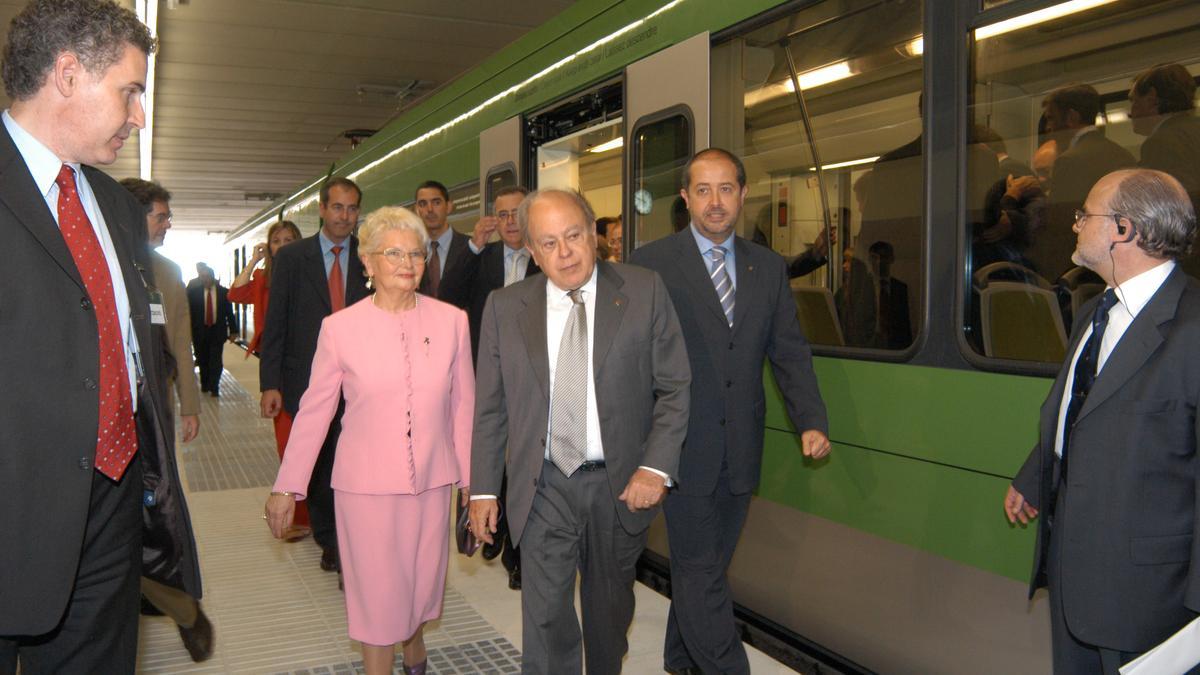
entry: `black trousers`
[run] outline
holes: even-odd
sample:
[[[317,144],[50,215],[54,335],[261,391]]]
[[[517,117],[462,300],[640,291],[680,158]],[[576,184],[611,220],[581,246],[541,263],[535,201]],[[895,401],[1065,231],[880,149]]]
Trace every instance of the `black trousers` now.
[[[15,674],[19,662],[22,675],[70,673],[134,674],[137,652],[139,592],[141,565],[142,522],[141,508],[142,473],[137,455],[118,484],[97,472],[93,474],[88,518],[73,591],[62,620],[54,630],[39,636],[0,636],[0,674]]]
[[[324,549],[338,549],[334,499],[331,483],[336,448],[341,428],[341,420],[345,404],[343,399],[339,406],[318,455],[308,487],[307,502],[314,540]]]
[[[751,494],[731,494],[727,476],[722,472],[713,494],[698,496],[670,493],[664,505],[670,552],[671,590],[672,595],[664,647],[664,666],[673,670],[699,668],[702,673],[749,674],[748,658],[736,628],[727,572],[747,515]]]
[[[219,394],[220,379],[223,369],[223,350],[227,337],[226,326],[223,322],[210,327],[206,327],[199,333],[193,333],[193,345],[200,376],[201,391]]]

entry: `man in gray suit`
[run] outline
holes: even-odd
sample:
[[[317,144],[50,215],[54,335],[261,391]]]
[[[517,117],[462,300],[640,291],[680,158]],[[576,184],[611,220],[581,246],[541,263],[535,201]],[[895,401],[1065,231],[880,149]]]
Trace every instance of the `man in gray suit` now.
[[[512,539],[521,549],[524,673],[581,673],[581,634],[574,607],[575,578],[581,576],[583,639],[588,674],[619,673],[627,647],[626,632],[633,616],[635,565],[645,545],[646,531],[676,471],[687,424],[690,376],[686,346],[663,280],[649,270],[596,260],[595,216],[579,193],[547,189],[531,194],[520,206],[517,218],[537,264],[546,273],[492,292],[484,310],[477,367],[476,414],[472,452],[470,524],[476,536],[490,543],[499,517],[496,497],[507,465],[507,519]]]
[[[1042,407],[1038,442],[1010,486],[1003,504],[1009,521],[1027,523],[1041,512],[1030,591],[1049,586],[1054,673],[1116,673],[1119,667],[1172,635],[1200,612],[1200,508],[1197,407],[1200,403],[1200,285],[1176,266],[1193,242],[1196,220],[1188,195],[1177,180],[1162,172],[1142,169],[1109,173],[1094,186],[1076,217],[1074,262],[1095,271],[1109,287],[1078,314],[1068,357]]]
[[[806,457],[821,458],[829,452],[826,413],[812,368],[811,351],[800,329],[785,259],[771,250],[733,234],[747,192],[745,171],[739,158],[724,150],[713,148],[699,152],[684,168],[681,193],[690,213],[690,228],[635,250],[630,261],[657,271],[662,276],[681,320],[693,375],[688,433],[679,468],[679,486],[664,504],[671,555],[672,602],[663,657],[668,672],[749,673],[748,659],[735,626],[727,572],[759,478],[763,447],[765,403],[762,376],[764,359],[769,359]]]

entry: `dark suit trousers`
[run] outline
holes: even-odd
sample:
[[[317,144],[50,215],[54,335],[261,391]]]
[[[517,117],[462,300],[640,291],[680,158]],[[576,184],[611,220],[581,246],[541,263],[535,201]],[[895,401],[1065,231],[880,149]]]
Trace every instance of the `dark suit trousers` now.
[[[194,349],[196,356],[196,362],[199,367],[201,390],[205,392],[219,393],[220,378],[223,370],[223,353],[224,345],[227,339],[227,327],[224,321],[208,327],[204,327],[200,333],[194,335]]]
[[[746,653],[735,625],[727,572],[747,515],[751,494],[731,494],[727,474],[722,472],[713,494],[699,496],[671,493],[664,504],[670,552],[671,597],[664,651],[665,666],[673,670],[698,667],[702,673],[746,674],[750,672]]]
[[[318,455],[310,480],[306,501],[314,539],[323,549],[338,549],[336,530],[334,496],[331,483],[336,447],[340,434],[341,420],[345,404],[343,400],[339,406]]]
[[[1065,484],[1060,483],[1051,530],[1047,562],[1051,617],[1051,630],[1053,661],[1053,672],[1057,675],[1093,675],[1099,673],[1106,675],[1118,675],[1118,669],[1124,664],[1136,658],[1140,655],[1102,648],[1079,641],[1069,630],[1066,618],[1060,583],[1066,570],[1062,570],[1060,554],[1062,539],[1068,526],[1069,510],[1066,494],[1067,490]],[[1081,523],[1077,526],[1089,527],[1087,523]]]
[[[133,673],[137,656],[139,579],[141,568],[142,515],[141,510],[142,474],[136,455],[119,484],[97,472],[93,472],[89,512],[74,589],[61,623],[50,633],[37,636],[0,636],[0,673],[14,673],[19,659],[22,675],[69,673]]]
[[[585,657],[588,675],[613,675],[620,673],[622,660],[628,648],[626,635],[633,616],[636,563],[645,545],[646,532],[631,536],[620,525],[615,508],[626,508],[622,502],[614,504],[605,470],[576,472],[568,479],[553,465],[545,461],[520,546],[522,575],[523,673],[565,675],[579,675]],[[580,626],[574,608],[576,572],[581,576],[582,646]]]

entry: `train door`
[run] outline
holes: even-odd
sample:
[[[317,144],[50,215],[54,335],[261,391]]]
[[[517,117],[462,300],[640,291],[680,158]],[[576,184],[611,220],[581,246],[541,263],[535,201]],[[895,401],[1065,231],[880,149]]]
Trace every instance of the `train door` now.
[[[688,213],[679,192],[682,167],[695,151],[709,146],[709,99],[710,77],[709,33],[704,32],[630,65],[625,69],[626,117],[630,122],[626,137],[626,169],[629,185],[625,211],[629,225],[624,246],[628,250],[678,231],[688,226]]]
[[[574,189],[579,191],[591,205],[597,220],[598,256],[609,260],[620,260],[620,247],[609,247],[608,238],[612,237],[619,242],[623,197],[622,183],[624,114],[622,81],[615,78],[572,95],[528,116],[525,125],[527,180],[530,187]]]
[[[480,134],[480,180],[479,193],[480,197],[479,216],[491,215],[496,192],[504,188],[517,185],[523,172],[522,140],[522,128],[520,116],[514,116]]]

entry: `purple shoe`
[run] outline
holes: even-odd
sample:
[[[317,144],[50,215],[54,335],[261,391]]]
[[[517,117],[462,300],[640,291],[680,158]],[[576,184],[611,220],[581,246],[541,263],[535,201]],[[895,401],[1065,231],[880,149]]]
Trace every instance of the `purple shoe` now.
[[[404,675],[425,675],[427,667],[427,660],[424,660],[410,667],[409,665],[405,664],[401,667]]]

